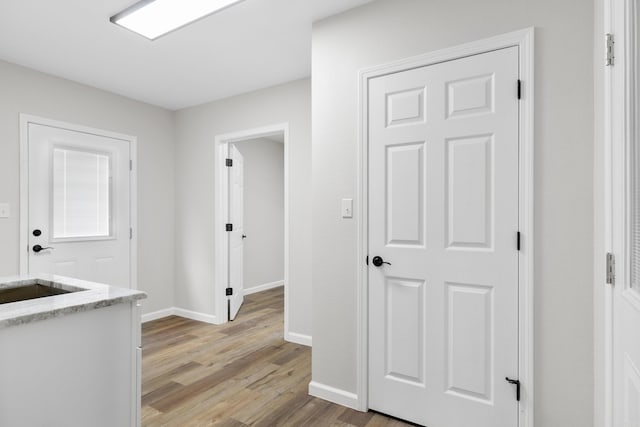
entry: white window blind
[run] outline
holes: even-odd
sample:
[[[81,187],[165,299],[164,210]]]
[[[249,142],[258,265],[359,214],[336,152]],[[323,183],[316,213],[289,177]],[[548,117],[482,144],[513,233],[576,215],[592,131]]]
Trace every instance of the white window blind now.
[[[110,155],[65,148],[53,148],[53,185],[52,198],[53,238],[73,238],[106,237],[111,235],[110,213],[111,189],[110,175],[111,161]]]

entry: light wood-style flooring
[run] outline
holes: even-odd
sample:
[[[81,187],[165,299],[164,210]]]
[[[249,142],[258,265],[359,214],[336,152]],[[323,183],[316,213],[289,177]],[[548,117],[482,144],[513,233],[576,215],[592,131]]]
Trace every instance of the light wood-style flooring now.
[[[318,426],[397,427],[411,425],[379,414],[358,412],[309,396],[307,390],[310,379],[311,353],[308,347],[285,342],[283,338],[283,288],[278,288],[245,297],[245,302],[236,320],[220,327],[173,316],[143,324],[143,345],[142,426],[147,427],[165,426],[186,427],[224,426],[229,427],[260,426]]]

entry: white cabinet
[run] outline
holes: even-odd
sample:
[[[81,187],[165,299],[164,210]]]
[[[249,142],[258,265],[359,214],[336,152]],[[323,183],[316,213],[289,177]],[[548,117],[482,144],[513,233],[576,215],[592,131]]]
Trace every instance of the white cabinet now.
[[[138,427],[140,423],[141,357],[140,342],[140,314],[137,300],[122,303],[0,329],[0,426],[23,427]]]

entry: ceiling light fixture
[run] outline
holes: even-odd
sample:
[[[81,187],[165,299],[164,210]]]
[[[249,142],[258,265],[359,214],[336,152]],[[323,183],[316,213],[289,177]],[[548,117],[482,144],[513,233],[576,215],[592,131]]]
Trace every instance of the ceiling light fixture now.
[[[142,0],[110,18],[111,22],[137,33],[151,40],[155,40],[159,37],[242,1],[243,0]]]

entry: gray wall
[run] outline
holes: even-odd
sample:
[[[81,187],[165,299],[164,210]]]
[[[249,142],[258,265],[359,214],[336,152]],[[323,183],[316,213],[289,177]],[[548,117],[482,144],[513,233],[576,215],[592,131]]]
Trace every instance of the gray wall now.
[[[234,144],[243,156],[244,164],[244,233],[247,237],[244,242],[244,291],[250,291],[259,286],[284,281],[284,144],[264,138],[239,142]]]
[[[173,306],[174,252],[174,134],[173,113],[169,111],[8,63],[0,60],[0,202],[11,203],[12,216],[8,219],[0,219],[0,276],[19,274],[19,148],[20,144],[19,113],[25,113],[138,137],[138,236],[138,288],[149,293],[149,298],[144,303],[144,312],[149,312]]]
[[[604,107],[605,69],[603,56],[604,48],[604,0],[595,0],[594,53],[594,153],[594,250],[593,276],[594,298],[594,426],[605,427],[605,407],[606,387],[604,373],[606,352],[605,337],[605,291],[606,287],[605,258],[605,178],[605,154]]]
[[[216,158],[214,140],[217,135],[257,128],[285,122],[289,122],[289,156],[290,174],[289,179],[290,203],[289,243],[290,251],[289,263],[291,267],[289,280],[290,314],[290,332],[311,336],[311,248],[309,244],[311,236],[311,139],[311,100],[310,79],[305,79],[188,109],[180,110],[176,114],[176,307],[207,314],[215,315],[214,274],[214,243],[215,231],[212,226],[214,215],[215,178],[212,165]]]
[[[461,0],[439,1],[407,0],[379,0],[315,24],[313,31],[313,240],[313,261],[313,381],[349,392],[356,392],[356,266],[363,260],[357,259],[355,222],[339,218],[340,199],[356,197],[358,69],[531,26],[536,26],[535,187],[535,424],[540,427],[593,426],[593,420],[593,121],[593,3],[582,0]]]

